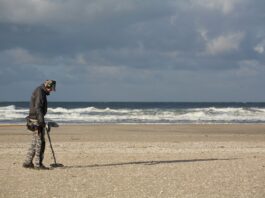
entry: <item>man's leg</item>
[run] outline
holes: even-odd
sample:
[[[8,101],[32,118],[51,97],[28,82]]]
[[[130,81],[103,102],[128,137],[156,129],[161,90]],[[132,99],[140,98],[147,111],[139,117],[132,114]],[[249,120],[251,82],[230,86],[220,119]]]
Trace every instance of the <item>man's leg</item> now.
[[[45,144],[45,131],[43,127],[39,127],[38,132],[37,142],[36,145],[36,149],[35,164],[37,168],[45,169],[45,168],[42,163],[44,158]]]
[[[29,149],[28,150],[27,154],[26,159],[23,164],[23,167],[28,168],[34,168],[34,166],[32,162],[35,155],[36,147],[38,132],[33,132],[31,144]]]

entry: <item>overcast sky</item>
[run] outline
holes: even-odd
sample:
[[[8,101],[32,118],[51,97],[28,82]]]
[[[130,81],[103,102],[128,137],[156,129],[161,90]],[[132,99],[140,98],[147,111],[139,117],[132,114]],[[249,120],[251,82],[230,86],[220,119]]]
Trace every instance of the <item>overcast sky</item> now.
[[[265,0],[108,0],[0,0],[0,101],[28,101],[34,88],[47,79],[57,80],[57,91],[49,97],[49,101],[245,101],[265,101]]]

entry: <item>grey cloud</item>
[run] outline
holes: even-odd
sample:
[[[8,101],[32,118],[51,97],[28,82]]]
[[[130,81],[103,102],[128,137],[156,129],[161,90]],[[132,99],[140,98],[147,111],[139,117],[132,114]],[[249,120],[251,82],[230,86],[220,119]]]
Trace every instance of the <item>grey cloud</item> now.
[[[264,66],[264,52],[265,29],[263,24],[265,19],[264,12],[265,5],[263,0],[222,0],[215,1],[205,0],[177,1],[173,0],[159,1],[139,1],[105,0],[101,1],[91,0],[75,0],[37,1],[1,0],[0,5],[0,81],[11,84],[15,80],[22,83],[37,83],[47,78],[54,78],[61,82],[61,89],[67,92],[67,87],[71,87],[76,95],[80,94],[79,99],[88,98],[90,94],[95,100],[104,96],[99,93],[97,86],[104,90],[114,89],[113,94],[109,93],[109,99],[115,99],[115,95],[123,99],[133,95],[128,93],[127,89],[131,88],[137,97],[160,98],[155,94],[160,89],[166,90],[162,93],[172,99],[178,94],[173,91],[176,90],[183,94],[183,99],[200,94],[196,89],[201,88],[195,85],[200,83],[204,88],[203,94],[212,98],[217,95],[215,89],[219,89],[224,94],[232,93],[240,83],[246,85],[245,80],[252,86],[258,86],[258,82],[264,84],[261,73]],[[214,82],[219,73],[227,74],[219,78],[219,84]],[[238,95],[247,98],[242,89]],[[151,90],[150,97],[144,94],[147,90]],[[222,81],[230,82],[224,86],[220,86]],[[206,83],[199,78],[206,79],[211,82]],[[260,98],[264,95],[257,94],[256,98]],[[76,90],[75,86],[80,87],[80,91]]]

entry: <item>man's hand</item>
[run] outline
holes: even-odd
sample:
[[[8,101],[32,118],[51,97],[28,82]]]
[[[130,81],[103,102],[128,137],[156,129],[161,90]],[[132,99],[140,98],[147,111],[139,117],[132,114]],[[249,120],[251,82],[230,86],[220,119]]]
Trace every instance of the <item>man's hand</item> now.
[[[46,131],[49,132],[50,132],[51,128],[48,122],[45,126]]]

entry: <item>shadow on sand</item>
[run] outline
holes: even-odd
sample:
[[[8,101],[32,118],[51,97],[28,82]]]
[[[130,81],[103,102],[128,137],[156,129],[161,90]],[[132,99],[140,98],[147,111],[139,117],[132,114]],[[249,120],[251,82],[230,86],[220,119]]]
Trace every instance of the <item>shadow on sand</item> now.
[[[233,160],[235,160],[238,158],[223,159],[213,158],[209,158],[211,159],[198,159],[180,160],[174,160],[156,161],[144,161],[126,162],[115,163],[105,164],[100,164],[84,165],[68,166],[64,166],[59,169],[69,169],[82,168],[86,168],[103,167],[121,166],[128,165],[152,165],[165,164],[182,163],[202,162],[215,161]]]

